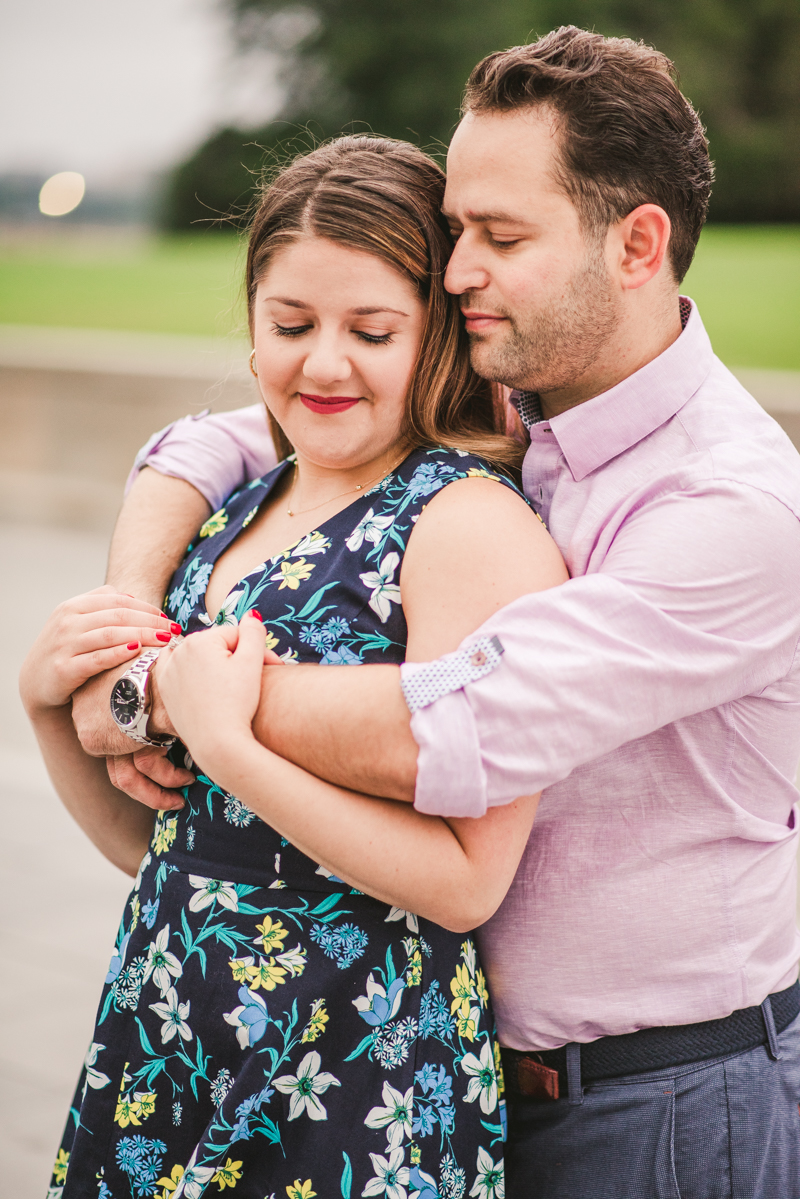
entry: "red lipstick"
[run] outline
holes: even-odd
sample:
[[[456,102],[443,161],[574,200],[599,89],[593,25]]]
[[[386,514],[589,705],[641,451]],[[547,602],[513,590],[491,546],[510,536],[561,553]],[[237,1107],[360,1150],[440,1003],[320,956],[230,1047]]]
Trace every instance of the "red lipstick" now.
[[[302,403],[311,411],[322,414],[333,414],[343,412],[360,402],[361,397],[330,396],[326,397],[299,393]]]

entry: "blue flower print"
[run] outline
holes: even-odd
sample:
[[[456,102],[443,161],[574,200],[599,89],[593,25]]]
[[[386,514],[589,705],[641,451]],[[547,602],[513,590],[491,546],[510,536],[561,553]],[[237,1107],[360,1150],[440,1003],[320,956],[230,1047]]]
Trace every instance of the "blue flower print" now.
[[[310,932],[311,939],[320,947],[327,957],[335,959],[339,968],[345,969],[364,954],[368,943],[368,937],[361,929],[354,925],[346,923],[336,928],[315,923]]]
[[[444,464],[422,463],[416,469],[408,485],[406,494],[412,501],[424,496],[432,494],[444,486],[446,482],[450,481],[449,477],[456,473],[454,467]]]
[[[157,899],[154,904],[151,899],[145,903],[142,909],[142,919],[145,925],[148,929],[152,929],[155,923],[161,899]]]
[[[445,1134],[452,1131],[456,1114],[453,1102],[453,1081],[443,1066],[435,1067],[427,1063],[422,1069],[416,1072],[415,1077],[422,1095],[415,1102],[414,1134],[423,1137],[431,1134],[436,1124],[440,1124]]]
[[[331,617],[325,623],[323,628],[330,637],[332,644],[338,640],[347,637],[351,635],[350,623],[347,619],[340,617]]]
[[[298,636],[301,642],[308,645],[315,651],[321,652],[331,645],[333,640],[330,635],[326,633],[324,629],[314,625],[307,625],[302,627]]]
[[[130,1180],[132,1193],[138,1199],[152,1195],[154,1186],[161,1171],[163,1158],[167,1148],[163,1141],[138,1136],[124,1137],[118,1144],[116,1154],[117,1163],[122,1171],[127,1174]]]
[[[345,645],[340,645],[331,649],[325,653],[320,662],[321,665],[342,665],[361,664],[361,658]]]
[[[251,992],[247,987],[240,987],[238,993],[241,1005],[229,1013],[223,1013],[223,1019],[237,1029],[236,1035],[242,1050],[251,1047],[264,1037],[269,1021],[266,1004],[262,998],[255,992]]]
[[[116,947],[109,965],[109,970],[105,982],[107,985],[115,981],[118,977],[122,968],[122,964],[125,958],[128,943],[130,939],[130,933],[126,933],[117,949]]]
[[[427,991],[423,994],[420,1004],[419,1027],[421,1038],[426,1039],[435,1036],[447,1041],[452,1035],[455,1028],[455,1023],[449,1011],[447,1003],[440,990],[439,980],[433,980]]]
[[[437,1185],[434,1179],[428,1174],[420,1170],[419,1166],[415,1166],[410,1169],[409,1176],[409,1188],[414,1195],[414,1199],[439,1199],[439,1193]]]
[[[366,996],[360,996],[353,1002],[363,1020],[369,1025],[375,1027],[383,1025],[394,1018],[399,1009],[406,980],[403,976],[396,978],[387,989],[375,981],[372,971],[366,982]]]

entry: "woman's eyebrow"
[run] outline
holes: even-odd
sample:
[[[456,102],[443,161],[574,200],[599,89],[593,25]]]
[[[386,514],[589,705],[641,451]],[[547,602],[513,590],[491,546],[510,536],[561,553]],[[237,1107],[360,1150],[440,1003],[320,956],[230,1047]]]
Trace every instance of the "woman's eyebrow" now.
[[[388,313],[407,317],[409,314],[400,310],[390,309],[392,308],[377,306],[379,307],[366,306],[356,308],[351,310],[353,315],[364,316],[382,313]]]
[[[264,297],[265,301],[272,301],[280,303],[284,305],[300,309],[306,309],[310,307],[308,304],[302,301],[283,296],[268,296]]]

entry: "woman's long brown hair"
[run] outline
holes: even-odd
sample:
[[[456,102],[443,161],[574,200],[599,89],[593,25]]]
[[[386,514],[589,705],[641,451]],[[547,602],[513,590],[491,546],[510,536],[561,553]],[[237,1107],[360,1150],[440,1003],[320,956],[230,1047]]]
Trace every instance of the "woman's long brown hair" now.
[[[246,270],[249,321],[252,335],[255,291],[276,252],[306,236],[321,237],[379,257],[411,282],[428,310],[421,345],[407,395],[405,435],[409,447],[442,445],[481,456],[497,467],[518,470],[523,451],[519,441],[507,436],[504,409],[498,390],[477,375],[470,366],[468,342],[456,298],[445,291],[442,281],[453,243],[440,211],[446,179],[439,165],[408,143],[370,136],[340,137],[298,158],[280,171],[265,189],[252,222]],[[279,457],[285,457],[293,448],[270,412],[270,421]]]

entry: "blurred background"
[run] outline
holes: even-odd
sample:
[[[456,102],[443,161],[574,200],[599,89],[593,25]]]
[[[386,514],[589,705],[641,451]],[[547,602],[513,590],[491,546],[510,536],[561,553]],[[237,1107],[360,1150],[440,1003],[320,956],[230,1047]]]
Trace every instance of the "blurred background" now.
[[[0,613],[12,644],[0,668],[0,785],[5,831],[0,850],[5,889],[0,991],[0,1170],[4,1194],[20,1199],[42,1196],[75,1078],[91,1032],[95,1006],[128,882],[86,843],[53,796],[16,695],[16,673],[31,641],[57,601],[102,583],[107,541],[133,454],[153,430],[185,412],[252,401],[240,284],[245,219],[264,164],[346,129],[402,136],[441,156],[457,119],[461,88],[472,66],[487,52],[525,41],[564,23],[647,39],[676,60],[684,90],[703,114],[718,172],[709,221],[684,290],[697,300],[717,351],[800,446],[800,7],[795,0],[361,0],[139,0],[135,6],[118,0],[0,0],[0,414]]]

